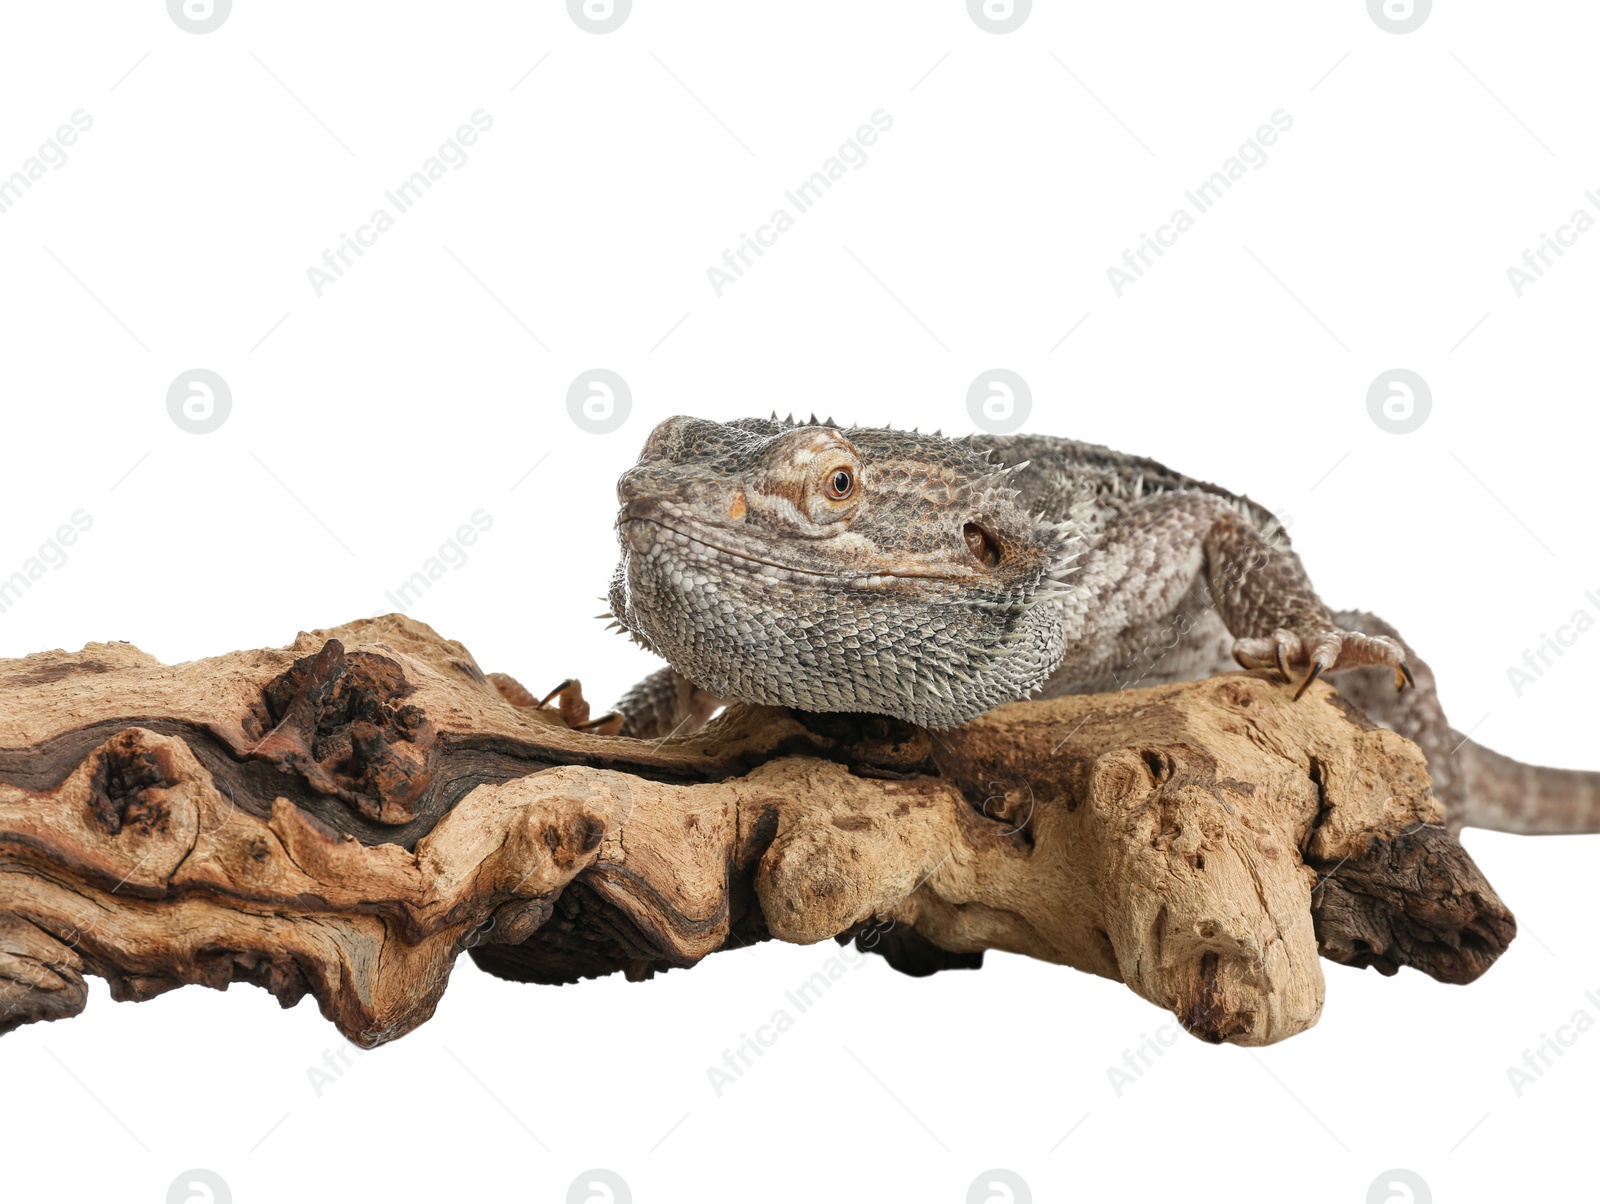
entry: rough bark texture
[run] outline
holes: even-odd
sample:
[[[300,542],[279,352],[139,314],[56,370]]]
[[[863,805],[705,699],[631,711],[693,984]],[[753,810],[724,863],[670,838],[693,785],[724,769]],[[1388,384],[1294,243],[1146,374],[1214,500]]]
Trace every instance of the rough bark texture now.
[[[0,662],[0,1030],[81,1011],[86,973],[105,977],[116,999],[144,999],[186,983],[256,982],[289,1006],[309,993],[348,1039],[369,1047],[406,1033],[430,1017],[461,951],[499,976],[550,984],[619,971],[636,980],[754,940],[857,939],[909,974],[979,965],[984,949],[1009,950],[1121,980],[1205,1040],[1264,1045],[1315,1024],[1325,995],[1318,955],[1388,973],[1409,964],[1445,982],[1466,983],[1485,971],[1515,935],[1514,919],[1446,829],[1418,749],[1372,724],[1320,682],[1299,703],[1279,684],[1241,674],[1126,693],[1011,704],[957,730],[933,733],[880,718],[735,707],[691,737],[652,743],[575,731],[505,678],[488,679],[463,646],[399,615],[301,635],[292,646],[168,666],[124,643]]]

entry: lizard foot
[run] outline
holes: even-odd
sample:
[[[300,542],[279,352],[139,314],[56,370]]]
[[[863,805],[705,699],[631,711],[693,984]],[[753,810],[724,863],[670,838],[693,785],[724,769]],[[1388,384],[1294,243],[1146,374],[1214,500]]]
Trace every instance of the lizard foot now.
[[[1405,651],[1398,641],[1386,636],[1373,636],[1334,628],[1299,631],[1281,627],[1269,637],[1255,637],[1236,640],[1232,651],[1235,661],[1247,670],[1272,669],[1285,684],[1294,681],[1294,670],[1304,673],[1294,696],[1298,699],[1322,673],[1375,665],[1386,665],[1394,670],[1396,690],[1415,684],[1411,671],[1405,660]]]
[[[584,699],[580,680],[566,679],[542,698],[536,698],[512,677],[501,673],[489,673],[488,677],[503,697],[515,706],[531,709],[544,709],[552,700],[556,700],[559,713],[564,723],[571,729],[595,732],[602,735],[616,735],[622,726],[625,717],[614,710],[591,720],[589,703]]]

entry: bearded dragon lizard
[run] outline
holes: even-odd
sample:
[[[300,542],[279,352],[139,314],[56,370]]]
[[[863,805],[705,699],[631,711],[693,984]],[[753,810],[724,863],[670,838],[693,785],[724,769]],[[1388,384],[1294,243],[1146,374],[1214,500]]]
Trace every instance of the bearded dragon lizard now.
[[[1299,695],[1322,674],[1340,674],[1340,692],[1372,719],[1419,744],[1451,823],[1527,833],[1600,831],[1600,774],[1526,766],[1480,747],[1451,728],[1440,706],[1432,673],[1393,628],[1369,613],[1331,610],[1320,600],[1278,519],[1251,499],[1173,471],[1155,461],[1064,438],[1021,434],[965,437],[776,419],[721,423],[677,416],[658,425],[618,484],[620,560],[610,587],[611,618],[632,638],[669,662],[626,694],[615,709],[624,735],[654,738],[695,730],[726,700],[778,705],[804,710],[880,713],[931,728],[956,726],[996,706],[1028,697],[1103,691],[1196,678],[1235,667],[1272,673]]]

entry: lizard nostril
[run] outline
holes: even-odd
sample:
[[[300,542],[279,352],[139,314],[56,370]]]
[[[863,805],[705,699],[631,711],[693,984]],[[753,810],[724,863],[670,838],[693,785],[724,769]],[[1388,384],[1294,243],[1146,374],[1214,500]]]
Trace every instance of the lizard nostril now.
[[[986,530],[975,523],[969,521],[963,528],[963,535],[969,550],[980,562],[988,566],[996,565],[1000,558],[998,546],[993,536]]]

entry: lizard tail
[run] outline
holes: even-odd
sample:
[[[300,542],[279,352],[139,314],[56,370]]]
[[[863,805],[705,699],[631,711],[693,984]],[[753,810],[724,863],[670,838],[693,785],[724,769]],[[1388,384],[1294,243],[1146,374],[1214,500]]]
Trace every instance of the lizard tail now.
[[[1467,740],[1462,741],[1453,756],[1465,788],[1457,807],[1449,817],[1453,824],[1524,835],[1600,833],[1600,773],[1529,765]]]
[[[1436,795],[1445,803],[1448,823],[1453,830],[1465,826],[1521,834],[1571,834],[1600,832],[1600,773],[1528,765],[1476,744],[1451,727],[1439,703],[1433,671],[1385,620],[1366,612],[1343,611],[1334,617],[1346,629],[1390,636],[1405,644],[1416,686],[1396,693],[1388,670],[1358,669],[1341,676],[1337,689],[1370,718],[1416,742],[1424,752]]]

